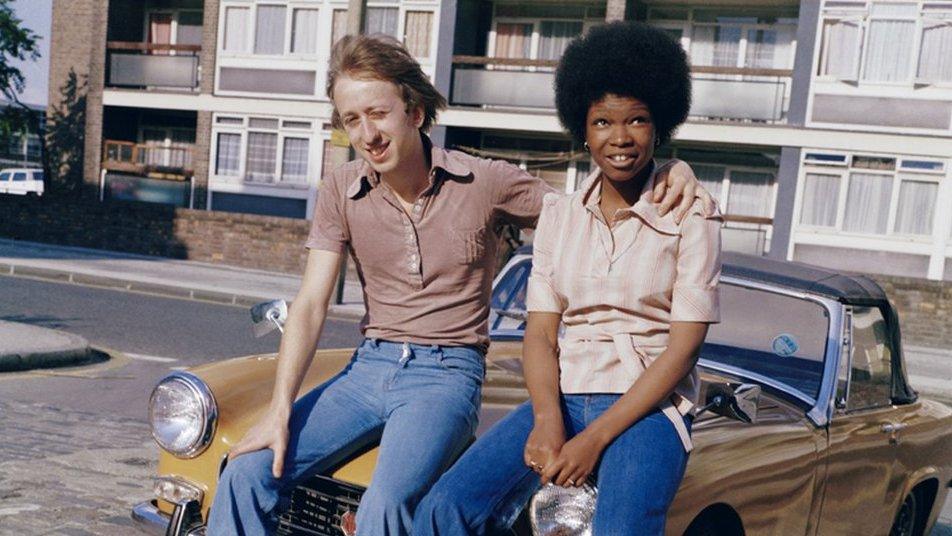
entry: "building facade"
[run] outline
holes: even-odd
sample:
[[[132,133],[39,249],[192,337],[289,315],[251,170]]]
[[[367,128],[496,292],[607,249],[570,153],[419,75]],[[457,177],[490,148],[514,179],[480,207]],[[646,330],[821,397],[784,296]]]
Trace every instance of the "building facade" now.
[[[726,215],[724,242],[728,249],[861,271],[952,281],[952,1],[653,1],[367,0],[363,30],[389,34],[403,41],[451,103],[432,135],[438,143],[480,155],[508,159],[570,193],[592,168],[586,153],[564,134],[554,114],[552,82],[558,58],[572,38],[607,20],[636,19],[662,28],[680,41],[692,60],[694,96],[689,119],[660,157],[689,161],[706,187],[717,196]],[[302,218],[311,217],[321,178],[349,157],[346,141],[330,127],[331,106],[323,92],[330,47],[347,30],[347,0],[73,0],[55,2],[50,103],[71,68],[88,76],[85,180],[104,197],[138,199],[203,209]]]

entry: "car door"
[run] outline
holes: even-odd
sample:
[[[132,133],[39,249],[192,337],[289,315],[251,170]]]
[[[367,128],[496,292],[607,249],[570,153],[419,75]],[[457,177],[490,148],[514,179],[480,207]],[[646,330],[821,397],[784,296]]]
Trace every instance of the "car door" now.
[[[902,480],[897,470],[894,426],[902,417],[891,401],[892,383],[891,348],[884,318],[878,307],[850,307],[852,324],[850,350],[840,364],[836,411],[828,429],[829,443],[826,455],[827,468],[818,534],[888,534]]]
[[[13,172],[8,192],[20,195],[25,195],[28,190],[28,178],[26,172]]]

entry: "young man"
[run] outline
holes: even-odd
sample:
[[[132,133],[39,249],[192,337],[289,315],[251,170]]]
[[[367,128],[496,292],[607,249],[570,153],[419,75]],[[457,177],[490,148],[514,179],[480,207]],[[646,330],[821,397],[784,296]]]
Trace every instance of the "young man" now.
[[[272,533],[272,515],[280,493],[305,476],[326,470],[360,449],[379,440],[380,452],[372,482],[357,511],[357,534],[372,536],[409,534],[415,505],[467,443],[476,427],[488,337],[487,322],[499,223],[533,227],[549,188],[542,181],[505,162],[482,159],[432,146],[425,134],[446,103],[401,44],[384,38],[348,35],[335,46],[328,74],[327,92],[334,105],[334,125],[344,129],[360,158],[337,169],[321,188],[307,247],[310,251],[301,288],[291,307],[279,351],[277,375],[270,408],[230,453],[231,460],[220,479],[208,526],[210,536]],[[353,256],[363,286],[367,313],[361,325],[366,338],[343,373],[294,402],[304,374],[314,354],[345,249]],[[682,165],[679,180],[670,178],[663,207],[671,207],[682,192],[679,216],[692,204],[697,184],[688,167]]]

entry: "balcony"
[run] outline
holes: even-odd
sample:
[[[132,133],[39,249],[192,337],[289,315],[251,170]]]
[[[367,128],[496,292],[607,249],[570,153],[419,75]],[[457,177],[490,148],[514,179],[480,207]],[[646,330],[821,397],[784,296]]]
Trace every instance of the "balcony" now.
[[[792,75],[792,70],[724,67],[693,67],[693,96],[690,116],[692,120],[712,120],[745,121],[764,123],[783,123],[786,119],[789,89]],[[451,104],[465,106],[550,110],[554,109],[554,91],[552,85],[557,61],[482,57],[476,56],[454,56],[453,83],[451,94]]]
[[[113,87],[132,87],[137,88],[187,90],[194,91],[198,89],[199,81],[199,57],[201,45],[191,45],[155,44],[139,42],[110,41],[107,43],[108,63],[107,85]]]
[[[102,168],[108,171],[113,171],[157,178],[174,178],[183,179],[193,174],[193,159],[195,148],[194,144],[179,144],[165,145],[153,143],[138,143],[116,140],[104,140]]]

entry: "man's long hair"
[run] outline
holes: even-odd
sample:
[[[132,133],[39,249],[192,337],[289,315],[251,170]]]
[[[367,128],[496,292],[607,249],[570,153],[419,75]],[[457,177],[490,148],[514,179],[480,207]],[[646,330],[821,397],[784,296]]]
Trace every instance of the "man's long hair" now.
[[[327,77],[326,92],[333,104],[334,97],[334,84],[343,75],[357,79],[374,79],[390,82],[396,85],[400,90],[408,112],[418,106],[422,106],[424,113],[424,119],[420,128],[421,132],[427,132],[434,122],[439,111],[447,106],[446,100],[436,89],[422,70],[419,64],[399,42],[389,36],[381,35],[347,35],[339,40],[333,47]],[[337,128],[342,128],[340,117],[335,105],[332,117],[332,124]]]

